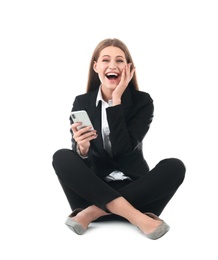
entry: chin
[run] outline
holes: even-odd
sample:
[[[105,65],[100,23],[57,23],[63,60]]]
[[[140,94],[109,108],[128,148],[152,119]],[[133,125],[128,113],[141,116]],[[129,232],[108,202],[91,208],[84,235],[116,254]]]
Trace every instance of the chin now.
[[[115,88],[116,90],[116,86],[117,87],[119,83],[109,83],[105,84],[101,84],[103,85],[103,88],[113,91]]]
[[[118,85],[120,83],[110,83],[109,86],[111,89],[115,89]]]

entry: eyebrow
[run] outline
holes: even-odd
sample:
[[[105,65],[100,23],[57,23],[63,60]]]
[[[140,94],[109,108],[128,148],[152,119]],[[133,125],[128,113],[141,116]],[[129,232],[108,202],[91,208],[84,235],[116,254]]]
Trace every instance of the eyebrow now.
[[[121,55],[117,55],[116,58],[125,58]],[[112,57],[109,55],[104,55],[101,57]]]

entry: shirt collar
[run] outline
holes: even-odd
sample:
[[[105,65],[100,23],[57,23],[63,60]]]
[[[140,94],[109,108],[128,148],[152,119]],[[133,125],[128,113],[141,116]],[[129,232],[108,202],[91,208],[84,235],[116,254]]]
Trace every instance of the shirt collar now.
[[[96,108],[98,106],[99,102],[100,101],[101,101],[108,104],[110,107],[112,104],[112,100],[109,100],[108,103],[103,99],[101,89],[101,85],[100,85],[97,96],[96,101]]]

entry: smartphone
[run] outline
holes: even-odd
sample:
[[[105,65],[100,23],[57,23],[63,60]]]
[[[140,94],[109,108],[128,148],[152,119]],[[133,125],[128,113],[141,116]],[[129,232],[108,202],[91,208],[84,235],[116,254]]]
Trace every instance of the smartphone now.
[[[78,129],[78,130],[87,126],[92,126],[92,129],[89,130],[93,130],[94,129],[89,117],[86,111],[85,110],[81,110],[79,111],[75,111],[71,112],[71,119],[72,119],[74,123],[81,122],[82,124],[76,128]]]

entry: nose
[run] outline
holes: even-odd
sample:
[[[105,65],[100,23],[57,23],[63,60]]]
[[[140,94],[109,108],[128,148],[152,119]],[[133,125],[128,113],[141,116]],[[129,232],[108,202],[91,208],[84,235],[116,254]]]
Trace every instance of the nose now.
[[[113,70],[111,69],[116,69],[116,66],[114,61],[111,61],[109,65],[109,69],[110,69]]]

